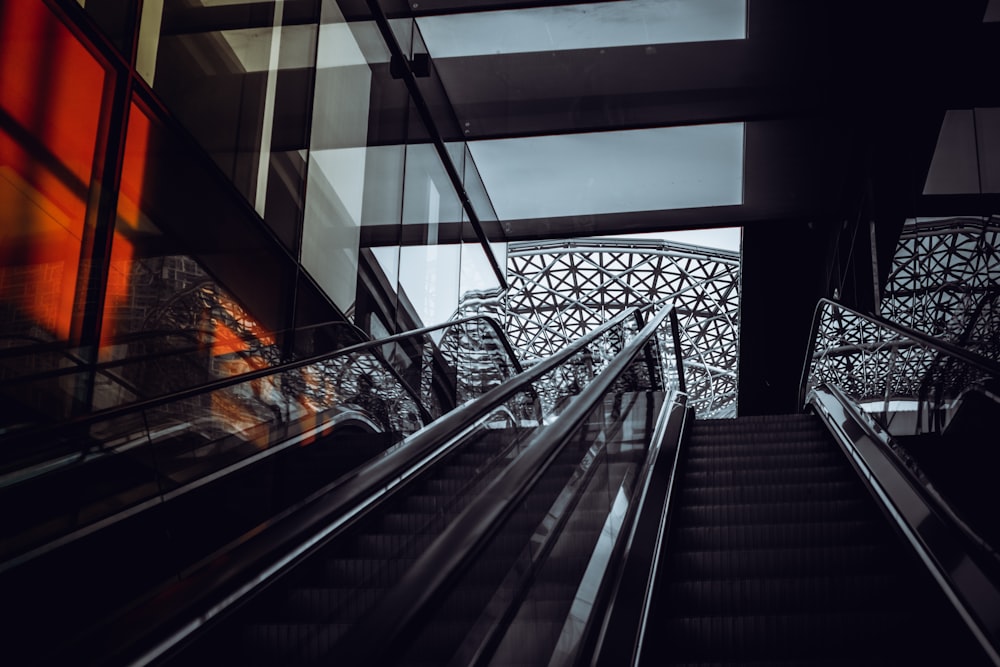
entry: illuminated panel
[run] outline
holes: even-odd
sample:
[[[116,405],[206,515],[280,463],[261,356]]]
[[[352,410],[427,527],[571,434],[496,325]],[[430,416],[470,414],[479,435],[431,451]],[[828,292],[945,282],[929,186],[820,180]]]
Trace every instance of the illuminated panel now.
[[[4,310],[5,331],[66,340],[70,333],[88,194],[91,180],[106,71],[41,2],[0,1],[0,135],[0,307]]]

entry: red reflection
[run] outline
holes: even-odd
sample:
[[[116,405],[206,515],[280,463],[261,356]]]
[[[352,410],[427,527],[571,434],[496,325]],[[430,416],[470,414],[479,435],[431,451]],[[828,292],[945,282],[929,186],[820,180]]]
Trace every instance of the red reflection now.
[[[112,246],[110,267],[106,289],[102,328],[102,345],[107,343],[117,332],[117,323],[125,320],[116,316],[129,305],[130,276],[135,253],[134,246],[126,234],[139,228],[141,212],[141,197],[145,181],[150,133],[150,119],[133,103],[130,108],[118,202],[118,218]]]
[[[39,325],[63,340],[69,336],[83,231],[106,71],[42,3],[0,0],[0,135],[0,272],[3,278],[0,299],[23,323]]]

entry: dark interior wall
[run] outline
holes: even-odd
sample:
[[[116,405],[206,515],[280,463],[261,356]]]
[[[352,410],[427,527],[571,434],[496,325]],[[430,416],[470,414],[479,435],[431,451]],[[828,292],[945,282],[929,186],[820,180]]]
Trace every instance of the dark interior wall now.
[[[828,272],[826,257],[829,251],[830,225],[808,221],[791,221],[768,225],[748,226],[743,231],[738,392],[738,411],[741,416],[798,412],[797,393],[809,335],[812,315],[818,299],[827,296]]]

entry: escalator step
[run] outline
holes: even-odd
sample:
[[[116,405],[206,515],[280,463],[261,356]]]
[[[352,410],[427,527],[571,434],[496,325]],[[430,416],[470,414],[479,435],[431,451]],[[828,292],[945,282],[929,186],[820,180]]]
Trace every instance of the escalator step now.
[[[444,479],[435,477],[426,481],[421,486],[426,494],[444,496],[449,498],[457,495],[463,492],[467,484],[467,480],[458,478]]]
[[[776,454],[757,453],[738,456],[705,452],[705,456],[692,452],[686,459],[686,471],[718,470],[736,470],[751,469],[756,470],[775,469],[779,470],[805,468],[816,466],[825,467],[834,466],[843,468],[843,456],[835,451],[822,451],[809,453],[791,452]]]
[[[809,431],[784,430],[772,432],[742,433],[738,431],[698,432],[693,433],[688,444],[690,450],[696,452],[704,449],[723,448],[736,451],[759,449],[763,451],[773,450],[782,451],[791,447],[805,451],[819,451],[829,449],[830,445],[821,431],[814,429]]]
[[[750,549],[719,551],[691,551],[673,550],[669,560],[669,575],[675,580],[686,579],[692,580],[713,578],[829,576],[866,574],[881,571],[892,571],[894,552],[888,544],[844,546],[834,549],[822,547],[786,549]]]
[[[818,521],[853,520],[871,517],[870,505],[862,499],[849,499],[851,500],[806,501],[795,503],[756,503],[696,505],[688,505],[678,509],[677,517],[678,525],[700,526],[721,525],[734,525],[760,523],[794,523],[808,521]]]
[[[794,658],[790,659],[740,660],[729,659],[722,661],[673,661],[662,663],[667,667],[887,667],[887,665],[904,665],[905,663],[898,661],[887,662],[884,658],[862,657],[853,656],[849,658],[845,656],[837,658],[823,659],[819,658],[815,659]]]
[[[371,609],[384,592],[383,588],[364,588],[359,586],[351,588],[297,588],[289,590],[285,595],[280,611],[280,617],[289,622],[307,622],[322,619],[329,621],[333,620],[358,618],[361,614]]]
[[[738,525],[732,526],[678,526],[671,538],[673,548],[685,550],[734,550],[760,548],[797,548],[823,546],[833,549],[849,544],[868,544],[886,541],[885,528],[871,521],[839,521],[837,522]]]
[[[433,536],[425,534],[405,535],[390,533],[373,533],[360,535],[355,540],[354,551],[357,556],[381,559],[389,559],[419,554],[432,542]]]
[[[445,480],[460,480],[464,483],[467,483],[475,477],[477,470],[476,466],[451,463],[435,471],[435,478]]]
[[[808,613],[822,610],[842,612],[886,608],[898,608],[898,601],[905,592],[899,578],[888,574],[858,574],[847,576],[833,576],[749,578],[709,580],[686,580],[673,582],[665,588],[666,613],[673,616],[682,615],[708,616],[713,614],[726,615],[780,614]]]
[[[385,514],[379,524],[379,528],[382,532],[409,535],[440,531],[445,524],[444,514],[438,513],[397,513]]]
[[[845,657],[872,657],[871,646],[884,646],[885,639],[892,636],[903,637],[903,618],[899,614],[877,611],[853,611],[808,614],[740,615],[721,615],[668,618],[660,629],[664,642],[678,659],[687,656],[713,659],[782,658]]]
[[[747,441],[735,438],[729,439],[723,439],[712,437],[692,437],[686,447],[690,456],[718,455],[722,456],[773,455],[792,453],[806,453],[827,452],[831,450],[830,444],[824,440],[816,439],[803,440],[795,437],[790,437],[779,440],[775,438],[772,442],[761,442]]]
[[[406,498],[401,504],[401,510],[405,512],[413,512],[430,514],[443,511],[450,503],[451,499],[439,495],[419,494],[415,494]]]
[[[683,478],[685,486],[767,485],[812,484],[849,481],[848,474],[841,466],[817,466],[782,469],[778,468],[745,468],[710,470],[687,470]]]
[[[857,483],[841,481],[803,484],[778,484],[751,486],[694,486],[682,485],[680,497],[680,506],[695,504],[699,505],[714,504],[767,503],[776,502],[798,502],[814,500],[835,500],[854,496],[857,490]]]
[[[351,626],[343,624],[305,623],[254,623],[243,627],[240,647],[242,654],[258,664],[266,664],[278,661],[283,665],[306,664],[313,664],[349,630]]]
[[[416,560],[416,556],[406,557],[400,557],[389,560],[378,558],[346,558],[328,559],[323,562],[319,573],[313,582],[321,587],[338,587],[342,586],[351,587],[361,585],[380,587],[387,586],[400,577]]]

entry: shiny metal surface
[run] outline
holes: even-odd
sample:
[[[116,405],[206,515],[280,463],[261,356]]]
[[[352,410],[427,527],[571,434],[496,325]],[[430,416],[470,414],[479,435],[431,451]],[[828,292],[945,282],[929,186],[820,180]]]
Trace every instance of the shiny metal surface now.
[[[968,625],[994,664],[1000,664],[1000,588],[968,547],[963,545],[963,536],[955,530],[952,522],[934,507],[893,452],[895,448],[890,435],[851,403],[842,392],[821,386],[813,389],[809,401],[834,435],[871,490],[884,505],[952,603]]]

